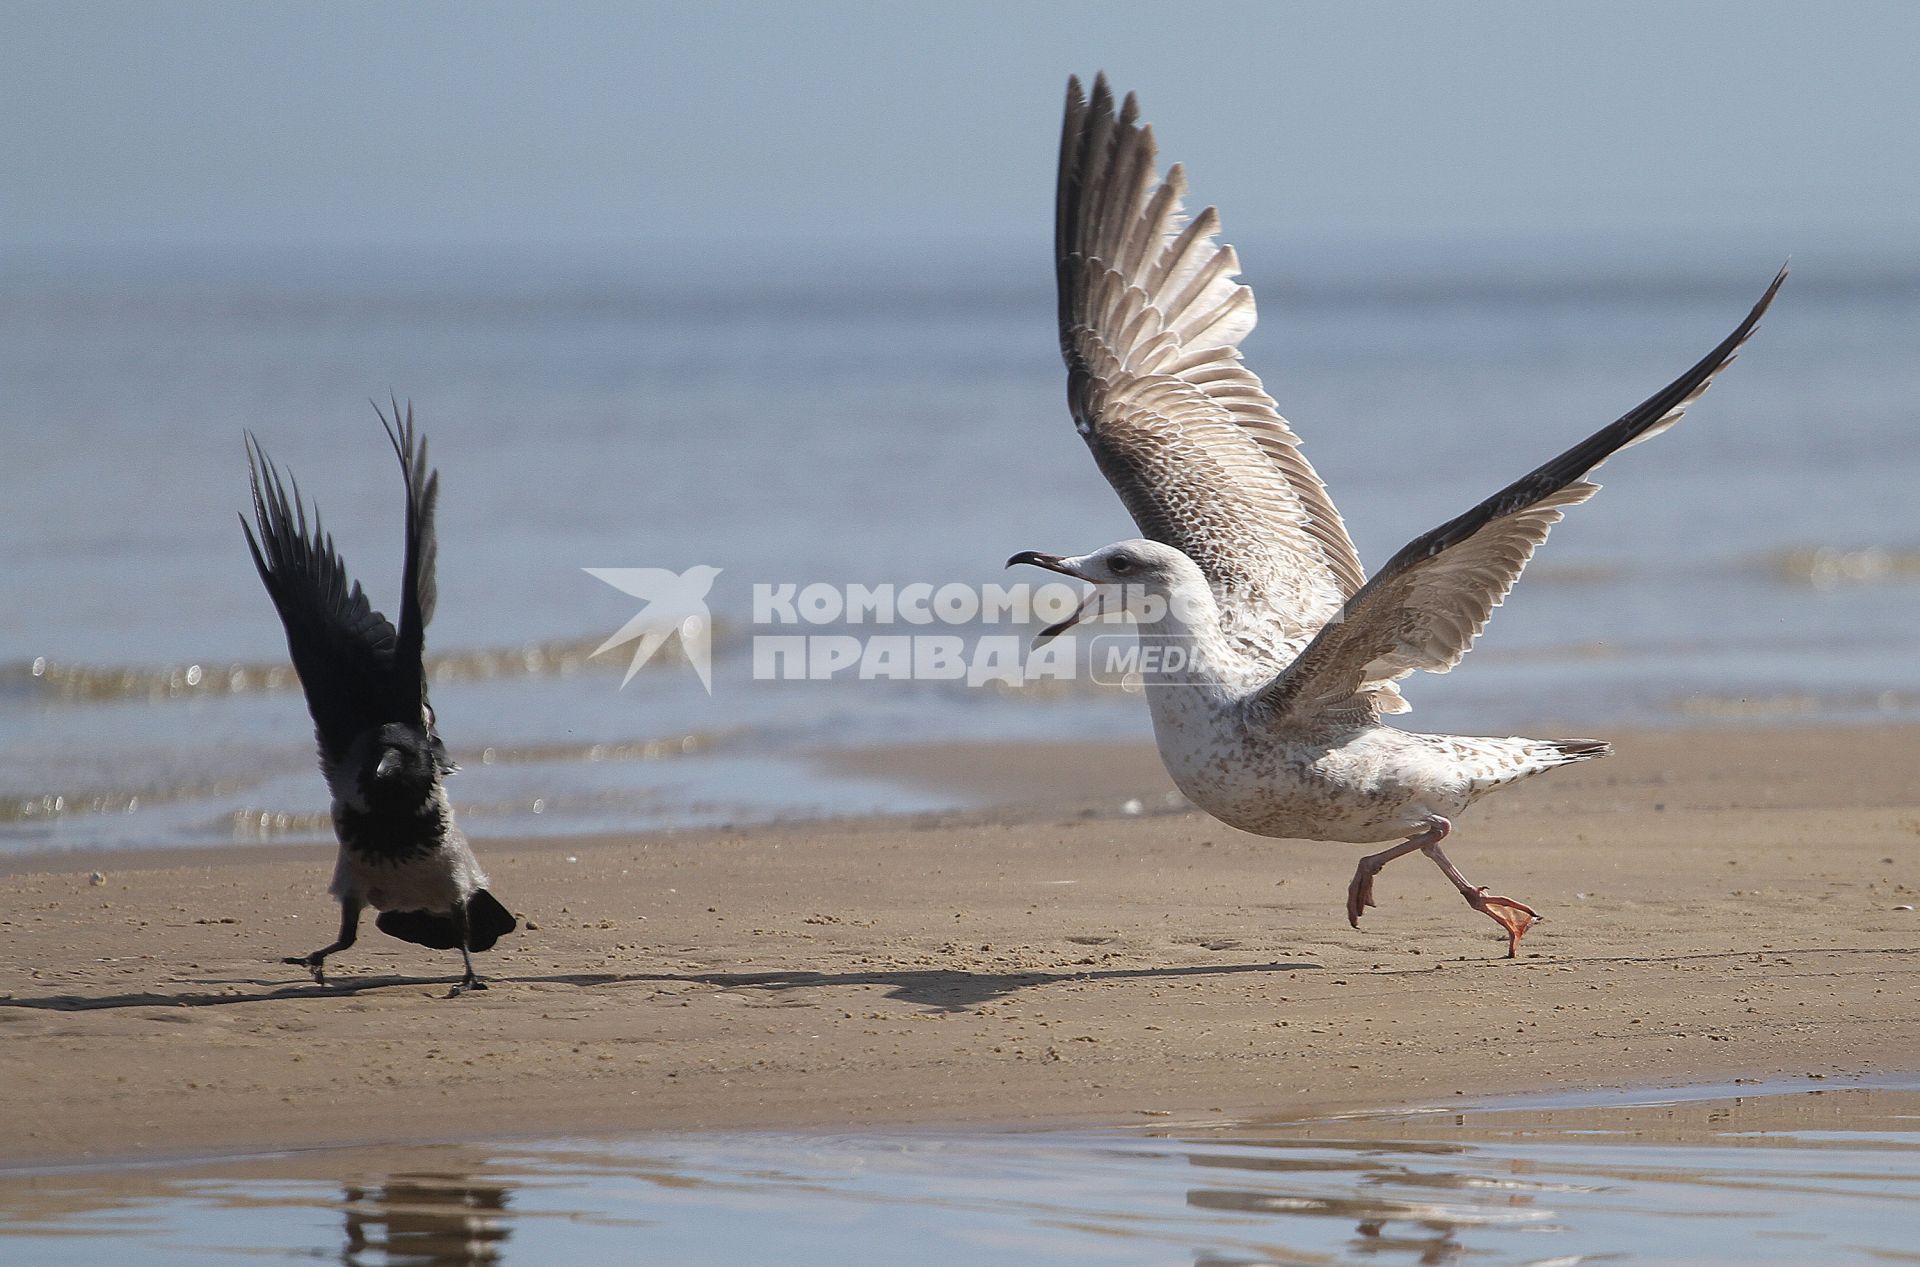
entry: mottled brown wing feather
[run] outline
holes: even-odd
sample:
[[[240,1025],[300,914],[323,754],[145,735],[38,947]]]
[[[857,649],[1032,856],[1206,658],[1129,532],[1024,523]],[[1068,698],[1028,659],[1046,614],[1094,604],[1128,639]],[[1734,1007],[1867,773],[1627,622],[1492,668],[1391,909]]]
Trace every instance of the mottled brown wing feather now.
[[[1288,424],[1240,358],[1239,343],[1256,323],[1252,290],[1238,282],[1234,249],[1215,243],[1219,217],[1210,207],[1188,221],[1181,207],[1187,184],[1177,164],[1160,177],[1152,131],[1139,124],[1132,96],[1118,108],[1103,75],[1086,99],[1077,80],[1070,81],[1061,143],[1056,229],[1059,318],[1070,405],[1076,425],[1144,535],[1181,549],[1201,567],[1221,600],[1229,628],[1267,646],[1301,643],[1364,584],[1365,573],[1343,523]]]

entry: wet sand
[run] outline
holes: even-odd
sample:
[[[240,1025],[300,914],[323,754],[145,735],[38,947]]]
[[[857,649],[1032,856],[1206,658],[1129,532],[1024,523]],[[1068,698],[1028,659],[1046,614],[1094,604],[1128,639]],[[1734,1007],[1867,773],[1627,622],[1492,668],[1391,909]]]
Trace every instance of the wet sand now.
[[[853,821],[556,842],[479,841],[498,892],[530,925],[484,961],[493,990],[447,1000],[456,960],[368,933],[324,991],[276,959],[331,939],[327,847],[31,859],[0,878],[0,1162],[31,1163],[662,1128],[1121,1122],[1173,1114],[1304,1115],[1527,1092],[1920,1072],[1920,792],[1912,787],[1920,730],[1748,729],[1618,736],[1619,754],[1508,790],[1464,815],[1449,850],[1466,874],[1547,914],[1510,963],[1494,924],[1468,910],[1430,864],[1403,859],[1381,876],[1379,908],[1354,932],[1341,913],[1354,847],[1258,840],[1171,805],[1152,751],[1135,745],[898,749],[821,761],[972,790],[1003,807],[936,818]]]

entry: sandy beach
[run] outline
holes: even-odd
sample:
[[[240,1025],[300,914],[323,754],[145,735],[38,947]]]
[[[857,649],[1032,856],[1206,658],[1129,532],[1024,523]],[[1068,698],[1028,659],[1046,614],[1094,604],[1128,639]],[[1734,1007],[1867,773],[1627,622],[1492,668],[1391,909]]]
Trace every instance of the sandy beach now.
[[[28,1164],[657,1128],[1119,1122],[1165,1113],[1309,1114],[1532,1091],[1911,1073],[1920,1067],[1920,794],[1912,787],[1920,730],[1806,728],[1619,734],[1616,757],[1548,775],[1474,807],[1449,845],[1463,871],[1547,915],[1509,963],[1495,925],[1467,910],[1433,867],[1413,858],[1383,873],[1379,907],[1354,932],[1341,912],[1353,847],[1255,839],[1177,804],[1150,748],[1135,745],[908,748],[819,759],[887,778],[969,789],[998,807],[934,818],[860,820],[552,842],[476,841],[500,895],[527,925],[484,961],[490,992],[448,1000],[456,960],[367,932],[323,991],[277,960],[330,939],[329,847],[70,855],[25,860],[0,876],[0,1162]]]

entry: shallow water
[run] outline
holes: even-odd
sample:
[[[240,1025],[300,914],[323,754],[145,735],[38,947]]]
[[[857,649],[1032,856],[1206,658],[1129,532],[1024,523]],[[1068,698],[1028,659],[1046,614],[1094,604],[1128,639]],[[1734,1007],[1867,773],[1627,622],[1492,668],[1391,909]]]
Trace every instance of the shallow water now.
[[[578,1262],[833,1264],[1320,1264],[1833,1263],[1920,1262],[1920,1089],[1850,1087],[1835,1090],[1627,1097],[1273,1124],[1156,1123],[1126,1132],[655,1135],[631,1139],[325,1151],[187,1165],[0,1173],[0,1261],[89,1265],[107,1257],[156,1265],[259,1259],[437,1267]]]
[[[434,703],[464,771],[452,794],[475,835],[575,832],[930,806],[923,793],[827,778],[805,755],[823,746],[1148,735],[1141,701],[1109,690],[975,691],[944,682],[753,681],[749,594],[754,583],[996,582],[1016,549],[1085,550],[1133,531],[1066,419],[1046,268],[1016,251],[739,269],[716,279],[708,262],[409,260],[124,261],[61,269],[0,262],[0,541],[0,852],[322,837],[326,804],[305,712],[234,518],[247,499],[240,433],[251,427],[315,500],[375,603],[391,611],[399,563],[398,480],[366,397],[412,397],[443,475]],[[1803,260],[1750,347],[1676,433],[1608,464],[1605,493],[1562,526],[1461,672],[1412,684],[1418,728],[1510,731],[1515,726],[1920,719],[1911,630],[1920,624],[1920,541],[1910,503],[1920,472],[1920,273],[1909,259]],[[1555,274],[1506,258],[1423,255],[1412,285],[1361,248],[1335,259],[1250,248],[1262,312],[1248,355],[1298,429],[1371,563],[1642,399],[1718,340],[1745,313],[1778,262],[1771,248],[1637,273],[1574,270],[1591,252],[1570,243]],[[672,654],[619,689],[626,654],[589,655],[638,605],[582,568],[717,565],[713,694]]]

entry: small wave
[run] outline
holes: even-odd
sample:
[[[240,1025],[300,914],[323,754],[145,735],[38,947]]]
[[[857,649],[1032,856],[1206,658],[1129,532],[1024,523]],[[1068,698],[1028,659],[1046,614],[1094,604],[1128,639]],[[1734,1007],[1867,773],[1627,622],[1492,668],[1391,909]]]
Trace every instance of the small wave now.
[[[220,815],[212,824],[216,833],[236,843],[257,843],[292,838],[318,837],[333,839],[334,829],[331,811],[299,811],[244,807]],[[545,813],[549,802],[546,796],[532,796],[507,800],[459,802],[455,807],[458,822],[468,823],[476,819]]]
[[[243,809],[235,811],[226,817],[231,837],[235,842],[255,842],[294,836],[331,835],[333,828],[331,812],[304,812]]]
[[[144,808],[235,795],[254,785],[252,780],[224,780],[141,786],[137,788],[19,793],[0,796],[0,826],[87,815],[132,814]],[[644,739],[600,742],[489,746],[454,754],[462,763],[486,766],[523,763],[584,763],[652,761],[710,753],[735,738],[740,731],[711,731]],[[236,839],[331,830],[331,816],[252,808],[237,810],[230,817]],[[463,805],[462,814],[475,812]]]
[[[163,786],[145,786],[134,789],[100,789],[68,792],[18,793],[0,796],[0,825],[23,824],[73,816],[108,814],[132,814],[146,807],[235,794],[252,785],[250,781],[186,782]]]
[[[580,789],[563,788],[507,798],[459,800],[455,806],[458,821],[469,828],[476,822],[496,824],[502,820],[554,817],[575,823],[640,818],[659,820],[663,815],[682,820],[710,818],[734,819],[773,818],[781,816],[746,803],[731,805],[703,799],[675,799],[670,804],[659,790],[644,788],[612,788]],[[254,843],[291,838],[333,838],[333,825],[330,812],[279,810],[249,807],[222,814],[210,824],[217,833],[236,843]]]
[[[88,702],[143,698],[161,700],[291,689],[298,681],[290,664],[230,664],[223,667],[198,664],[162,667],[67,664],[37,656],[33,661],[0,667],[0,688],[56,699]]]
[[[1901,582],[1920,579],[1920,549],[1875,546],[1851,549],[1823,546],[1787,550],[1767,559],[1768,568],[1781,580],[1823,588],[1844,584]]]
[[[95,665],[61,662],[44,657],[0,667],[0,689],[66,701],[97,702],[143,699],[155,702],[297,689],[299,681],[290,662],[240,662],[155,666]],[[605,638],[594,636],[541,641],[510,647],[455,650],[426,656],[426,666],[433,683],[507,678],[563,676],[585,671],[624,671],[627,662],[621,656],[592,657]],[[648,665],[673,662],[667,658],[657,658]]]
[[[456,758],[484,765],[560,762],[587,762],[648,761],[709,753],[744,732],[737,730],[715,730],[654,739],[600,742],[575,742],[517,745],[489,745],[466,757],[456,754]]]

